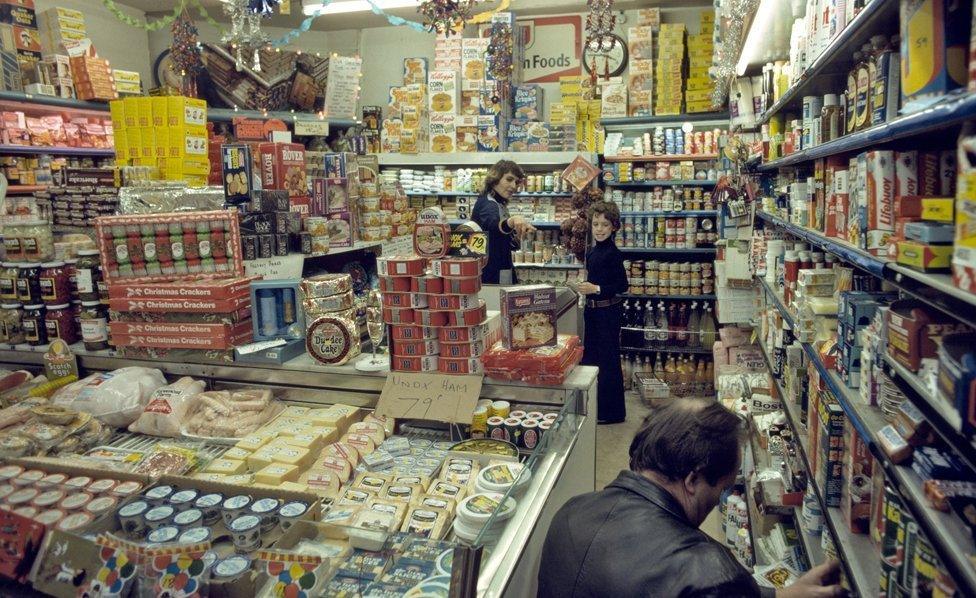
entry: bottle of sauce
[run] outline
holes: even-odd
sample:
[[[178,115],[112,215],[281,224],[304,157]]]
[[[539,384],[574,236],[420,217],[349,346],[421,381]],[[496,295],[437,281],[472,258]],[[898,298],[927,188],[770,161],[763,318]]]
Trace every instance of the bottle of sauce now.
[[[846,110],[845,133],[851,133],[855,131],[856,119],[857,70],[861,60],[861,54],[859,51],[854,53],[853,58],[853,66],[847,77],[847,86],[845,92],[845,104]]]
[[[872,86],[870,72],[870,66],[873,61],[873,57],[870,44],[864,44],[861,49],[861,62],[857,65],[856,100],[856,111],[855,130],[860,131],[870,126],[870,102],[869,100]]]
[[[821,141],[825,143],[838,138],[844,134],[845,130],[845,126],[843,109],[840,105],[838,94],[826,94],[823,99],[823,107],[821,113]]]

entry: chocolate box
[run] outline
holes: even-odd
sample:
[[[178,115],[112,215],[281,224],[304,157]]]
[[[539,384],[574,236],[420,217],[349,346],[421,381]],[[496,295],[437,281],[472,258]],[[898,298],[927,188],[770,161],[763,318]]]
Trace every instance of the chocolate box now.
[[[556,342],[557,296],[555,287],[547,285],[529,285],[520,287],[500,288],[501,323],[503,346],[507,349],[525,349],[541,346],[554,346]]]
[[[294,143],[263,143],[259,145],[262,187],[266,189],[281,189],[289,191],[289,197],[299,197],[308,195],[308,187],[305,166],[305,149],[303,145]]]

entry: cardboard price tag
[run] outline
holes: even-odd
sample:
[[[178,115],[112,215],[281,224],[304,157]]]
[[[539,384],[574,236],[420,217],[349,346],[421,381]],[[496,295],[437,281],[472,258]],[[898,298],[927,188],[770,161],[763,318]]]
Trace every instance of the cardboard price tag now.
[[[461,257],[483,257],[487,255],[488,249],[488,236],[486,232],[460,231],[451,231],[448,252],[449,255]]]
[[[279,280],[293,278],[301,278],[304,266],[305,256],[301,254],[290,254],[286,256],[265,258],[245,262],[245,272],[247,276],[260,276],[266,280]]]
[[[376,407],[376,413],[388,417],[457,423],[470,423],[473,411],[479,398],[483,380],[482,375],[469,375],[459,376],[428,373],[389,372]]]

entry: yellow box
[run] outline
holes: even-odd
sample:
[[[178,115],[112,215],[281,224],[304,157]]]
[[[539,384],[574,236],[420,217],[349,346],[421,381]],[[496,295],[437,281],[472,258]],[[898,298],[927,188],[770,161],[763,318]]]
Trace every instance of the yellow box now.
[[[152,127],[152,98],[146,97],[135,97],[136,116],[135,126],[145,128]]]
[[[114,141],[114,146],[116,154],[116,159],[120,161],[125,161],[129,160],[129,154],[128,156],[129,149],[127,141],[127,136],[124,134],[116,134]]]
[[[689,90],[686,94],[686,101],[691,102],[702,101],[710,99],[711,95],[711,90],[705,89],[707,90],[699,90],[693,91]]]
[[[205,100],[183,97],[185,96],[170,96],[166,98],[167,102],[167,126],[172,127],[185,127],[206,129],[207,117],[207,105]]]
[[[933,197],[931,198],[922,198],[922,204],[921,219],[940,222],[954,223],[955,219],[954,208],[955,198],[941,198]]]
[[[930,245],[911,240],[897,242],[897,263],[923,271],[944,270],[949,270],[953,251],[953,245]]]
[[[209,156],[207,147],[208,141],[206,135],[193,134],[185,129],[179,128],[177,129],[169,129],[169,134],[168,151],[166,157],[170,158],[203,157]]]
[[[129,97],[122,100],[117,100],[122,102],[123,106],[123,110],[124,126],[127,128],[133,128],[137,126],[138,106],[138,100],[141,98]]]
[[[38,16],[43,19],[60,18],[66,18],[84,21],[84,15],[82,12],[72,9],[61,7],[54,7],[41,11]]]
[[[209,175],[210,169],[210,165],[209,160],[196,158],[166,158],[161,167],[169,172],[177,172],[182,175],[197,176],[202,176]]]
[[[168,97],[151,97],[150,99],[152,106],[153,117],[152,118],[152,126],[157,127],[168,127],[168,122],[167,118],[168,110]]]
[[[125,115],[125,100],[113,100],[109,102],[111,118],[115,129],[120,129],[126,126]]]

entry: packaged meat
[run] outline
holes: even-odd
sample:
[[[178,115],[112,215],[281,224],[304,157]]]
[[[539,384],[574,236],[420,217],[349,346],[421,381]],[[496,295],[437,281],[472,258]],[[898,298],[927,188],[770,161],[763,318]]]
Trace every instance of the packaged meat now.
[[[272,399],[271,391],[267,389],[244,389],[233,391],[210,391],[197,394],[192,399],[184,421],[182,431],[184,435],[231,444],[261,427],[279,415],[284,409],[284,405]]]
[[[154,392],[139,418],[129,426],[129,432],[168,437],[178,437],[181,433],[181,427],[190,404],[193,397],[206,390],[206,383],[184,376],[172,384],[158,389]]]
[[[160,370],[140,367],[125,367],[111,372],[99,372],[60,389],[51,399],[52,404],[88,413],[112,427],[126,427],[138,418],[153,392],[167,383]]]
[[[410,288],[409,290],[415,293],[423,293],[427,294],[443,292],[443,283],[444,279],[434,276],[420,276],[410,279]]]
[[[164,443],[160,443],[140,462],[133,472],[155,478],[165,475],[183,475],[195,467],[198,461],[197,452],[194,447]]]

